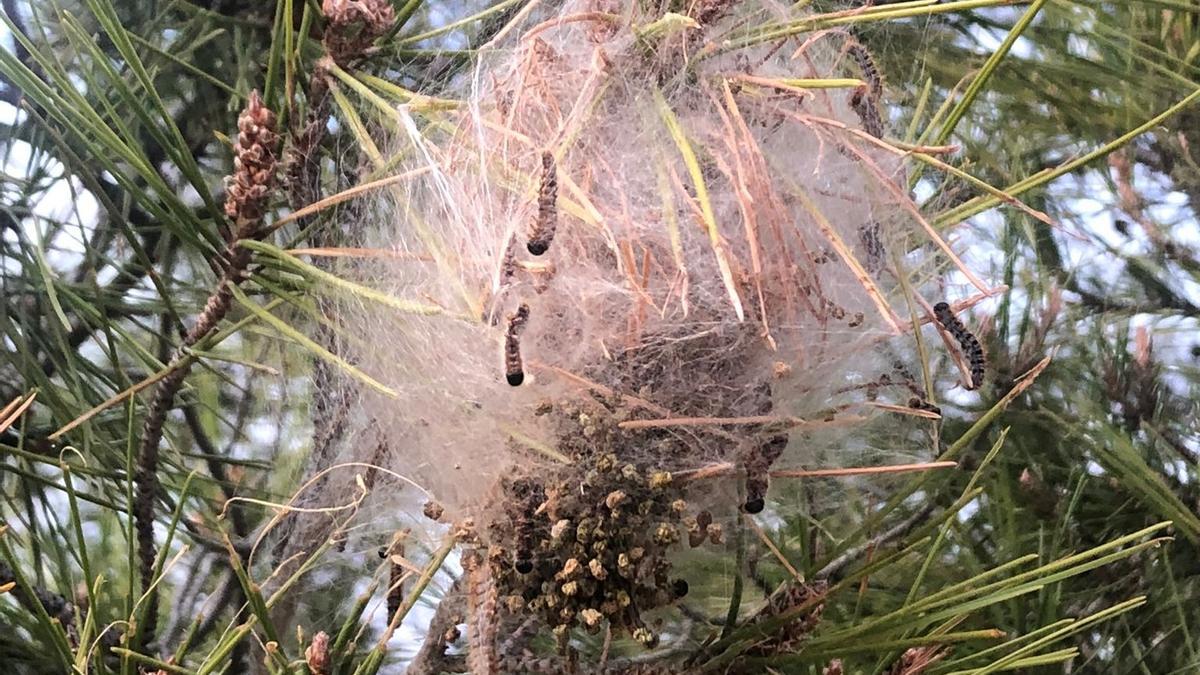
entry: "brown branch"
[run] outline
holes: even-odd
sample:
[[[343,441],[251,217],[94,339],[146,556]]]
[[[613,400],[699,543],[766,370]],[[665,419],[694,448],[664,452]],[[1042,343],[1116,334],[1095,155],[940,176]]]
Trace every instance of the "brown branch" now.
[[[257,237],[262,230],[262,217],[274,180],[278,138],[274,131],[274,114],[264,106],[254,91],[238,120],[239,133],[236,148],[235,171],[227,181],[226,215],[236,223],[236,232],[231,234],[225,257],[227,265],[216,288],[192,327],[183,337],[168,365],[169,373],[157,384],[148,407],[139,446],[135,480],[137,490],[133,509],[136,523],[139,569],[143,590],[147,595],[147,606],[139,630],[137,643],[144,646],[151,642],[155,634],[158,602],[153,582],[157,550],[153,532],[155,505],[159,498],[158,461],[164,423],[192,363],[186,351],[215,328],[228,312],[233,298],[233,288],[244,280],[251,257],[250,251],[236,244],[240,239]]]

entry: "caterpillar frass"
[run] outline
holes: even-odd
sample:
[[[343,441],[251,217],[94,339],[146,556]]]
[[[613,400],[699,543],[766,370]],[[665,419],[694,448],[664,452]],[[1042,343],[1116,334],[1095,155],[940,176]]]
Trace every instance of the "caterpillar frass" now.
[[[953,313],[948,303],[939,301],[933,308],[935,317],[950,334],[957,340],[964,355],[968,360],[971,374],[972,388],[976,389],[983,385],[986,363],[984,353],[978,340],[961,322]]]
[[[527,304],[522,303],[515,313],[509,317],[505,338],[504,356],[506,381],[512,386],[520,386],[524,380],[523,362],[521,355],[519,337],[529,317],[529,309]]]
[[[542,169],[541,184],[538,197],[538,208],[537,215],[528,236],[527,247],[528,252],[535,256],[543,255],[549,248],[554,238],[557,226],[557,212],[556,208],[557,192],[557,180],[555,160],[553,154],[545,150],[542,155]]]
[[[918,410],[922,410],[936,414],[941,416],[941,408],[930,403],[919,397],[914,396],[909,399],[908,407]]]

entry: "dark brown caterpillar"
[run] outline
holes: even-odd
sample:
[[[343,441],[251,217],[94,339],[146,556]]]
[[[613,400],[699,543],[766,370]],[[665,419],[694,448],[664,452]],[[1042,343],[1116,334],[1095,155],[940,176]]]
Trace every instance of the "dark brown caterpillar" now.
[[[861,120],[864,131],[878,139],[882,138],[884,134],[883,124],[876,97],[869,95],[867,86],[863,85],[856,88],[850,97],[849,104]]]
[[[387,609],[389,621],[398,610],[402,602],[404,594],[403,582],[405,571],[402,565],[392,561],[389,570],[389,583],[387,597]],[[393,555],[404,557],[405,550],[405,541],[409,533],[406,529],[394,534],[392,541],[389,546],[379,550],[380,557],[386,560]]]
[[[536,535],[534,519],[539,506],[545,501],[546,496],[543,486],[532,479],[522,478],[513,483],[513,499],[509,507],[509,515],[513,524],[515,537],[514,564],[515,571],[522,575],[531,573],[534,568],[533,557]]]
[[[542,170],[541,183],[538,198],[538,213],[528,236],[527,249],[530,254],[537,256],[544,254],[550,246],[555,235],[557,224],[557,212],[556,208],[557,192],[557,180],[555,160],[553,154],[545,150],[542,155]]]
[[[882,98],[883,78],[872,56],[865,46],[856,41],[852,41],[847,45],[847,50],[862,72],[864,79],[868,84],[871,97],[877,101]]]
[[[521,355],[519,337],[529,317],[529,309],[527,304],[522,303],[514,314],[509,317],[505,340],[504,356],[505,360],[506,381],[512,386],[520,386],[524,380],[523,362]]]
[[[501,284],[507,284],[515,275],[517,267],[515,256],[515,244],[510,238],[510,242],[506,249],[502,260],[501,269]]]
[[[745,460],[746,480],[746,499],[743,508],[746,513],[755,514],[761,512],[765,507],[765,499],[767,490],[769,486],[769,469],[780,456],[786,447],[789,439],[785,432],[771,437],[753,450]]]
[[[983,385],[986,363],[984,353],[978,340],[961,322],[953,313],[948,303],[940,302],[933,307],[935,316],[942,325],[958,342],[963,353],[969,361],[973,390]]]
[[[883,267],[886,251],[880,232],[881,226],[878,221],[872,220],[858,228],[860,241],[866,253],[866,270],[872,274],[877,274]]]
[[[870,52],[858,41],[851,39],[846,48],[862,72],[866,84],[855,89],[849,100],[850,105],[860,119],[864,130],[875,138],[882,138],[884,129],[879,107],[883,91],[883,78]]]

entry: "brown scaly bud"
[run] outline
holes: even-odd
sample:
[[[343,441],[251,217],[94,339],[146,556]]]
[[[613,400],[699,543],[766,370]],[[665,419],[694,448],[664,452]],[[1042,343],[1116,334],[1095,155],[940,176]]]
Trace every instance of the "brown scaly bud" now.
[[[644,646],[648,648],[654,648],[658,643],[658,636],[647,628],[645,627],[638,627],[633,631],[632,636],[635,640],[639,642]]]
[[[672,526],[667,523],[659,523],[653,536],[654,542],[662,546],[669,546],[679,540],[679,534]]]
[[[395,21],[395,12],[392,4],[386,0],[322,0],[322,12],[326,18],[327,26],[324,38],[324,44],[331,58],[340,66],[361,56],[375,40],[385,34]]]
[[[946,647],[941,645],[920,646],[907,649],[886,673],[889,675],[919,675],[946,656],[948,652]]]
[[[252,91],[246,106],[238,118],[238,133],[234,148],[234,172],[225,179],[226,195],[224,210],[227,217],[234,221],[237,239],[253,236],[260,228],[265,207],[275,183],[279,137],[275,130],[276,122],[275,114],[265,107],[257,91]]]
[[[626,492],[619,490],[614,490],[608,494],[605,500],[606,507],[612,510],[616,511],[627,498]]]
[[[580,611],[580,616],[582,619],[585,626],[590,629],[598,627],[603,618],[603,613],[594,609],[588,608]]]
[[[594,558],[589,561],[588,568],[594,578],[600,581],[606,580],[608,573],[599,559]]]
[[[797,608],[803,606],[808,607],[807,611],[793,617],[791,621],[778,629],[776,633],[758,644],[754,650],[760,654],[774,654],[792,651],[811,634],[820,621],[825,606],[824,596],[828,589],[827,584],[821,580],[810,584],[799,582],[787,582],[771,595],[766,606],[754,617],[753,621],[762,622],[787,614]]]
[[[581,566],[578,560],[570,557],[564,565],[561,571],[556,575],[556,579],[561,580],[569,580],[574,578],[580,574],[581,570]]]
[[[428,500],[423,507],[423,513],[428,520],[439,521],[444,513],[444,509],[441,504],[433,500]]]
[[[314,635],[311,643],[307,648],[305,652],[305,658],[308,669],[312,675],[326,675],[330,672],[329,643],[329,637],[325,632],[321,631]]]
[[[681,522],[688,535],[689,546],[694,549],[704,543],[706,536],[706,532],[699,524],[696,518],[690,517],[684,517]]]

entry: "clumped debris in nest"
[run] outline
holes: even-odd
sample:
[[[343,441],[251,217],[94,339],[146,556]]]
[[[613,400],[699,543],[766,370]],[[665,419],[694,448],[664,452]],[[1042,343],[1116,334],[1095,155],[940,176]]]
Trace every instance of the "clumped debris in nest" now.
[[[558,430],[558,450],[571,461],[554,470],[518,475],[503,481],[497,498],[503,515],[490,523],[488,560],[502,606],[512,614],[536,613],[562,638],[574,626],[596,631],[605,622],[615,630],[624,631],[646,646],[654,646],[659,639],[642,618],[645,611],[669,604],[688,593],[687,581],[672,577],[668,553],[681,542],[688,507],[681,484],[652,459],[687,451],[682,442],[660,433],[623,431],[616,425],[624,417],[620,402],[598,399],[543,407]],[[645,443],[655,445],[650,453],[638,445]]]

